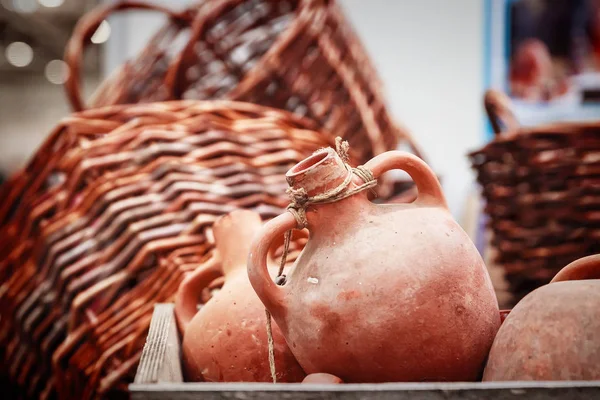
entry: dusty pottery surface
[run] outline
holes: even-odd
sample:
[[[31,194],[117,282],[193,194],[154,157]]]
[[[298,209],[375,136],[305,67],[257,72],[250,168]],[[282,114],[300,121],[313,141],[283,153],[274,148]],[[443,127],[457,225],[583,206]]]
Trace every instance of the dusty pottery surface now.
[[[409,172],[420,191],[415,202],[408,204],[377,205],[369,202],[365,191],[331,204],[309,205],[306,214],[310,238],[283,286],[276,285],[266,270],[266,255],[271,242],[298,225],[291,213],[286,213],[266,223],[254,242],[248,263],[250,280],[257,293],[280,327],[292,351],[306,372],[332,374],[347,382],[442,381],[471,381],[480,379],[488,352],[500,324],[500,315],[494,290],[482,259],[468,236],[450,215],[437,178],[422,160],[403,152],[388,152],[374,158],[365,165],[376,178],[387,170],[398,168]],[[286,173],[288,182],[293,189],[304,189],[311,197],[337,187],[344,181],[348,171],[335,151],[329,148],[304,160]],[[354,177],[349,189],[363,183],[358,177]]]
[[[582,258],[570,264],[561,270],[549,284],[535,290],[518,303],[505,320],[497,335],[491,350],[484,375],[484,381],[537,380],[600,380],[600,254]]]
[[[246,261],[252,239],[262,226],[260,217],[257,213],[246,210],[239,210],[224,216],[217,220],[213,226],[216,248],[219,259],[207,264],[196,271],[183,282],[177,294],[175,310],[180,329],[185,332],[182,344],[183,360],[186,379],[190,381],[232,382],[240,381],[251,382],[272,382],[269,365],[265,309],[250,284],[246,270]],[[272,327],[275,346],[275,356],[278,382],[301,382],[306,375],[290,351],[277,325],[273,322]],[[225,279],[222,288],[211,297],[209,301],[196,312],[198,299],[204,288],[220,275],[221,269]]]

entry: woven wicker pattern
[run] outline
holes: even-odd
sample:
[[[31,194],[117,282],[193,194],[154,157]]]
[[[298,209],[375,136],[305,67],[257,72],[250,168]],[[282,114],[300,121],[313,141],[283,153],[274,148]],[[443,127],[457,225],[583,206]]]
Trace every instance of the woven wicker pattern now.
[[[537,287],[547,283],[562,267],[581,257],[599,252],[600,224],[600,123],[557,124],[529,129],[519,128],[509,108],[508,99],[498,92],[489,92],[486,97],[486,106],[497,135],[488,145],[470,155],[472,165],[476,170],[486,204],[485,211],[489,217],[489,225],[493,233],[492,244],[499,250],[496,261],[504,267],[507,280],[517,299]]]
[[[380,81],[361,44],[333,0],[207,0],[183,13],[176,13],[160,8],[156,10],[170,15],[170,22],[148,44],[142,54],[124,66],[97,90],[92,106],[174,99],[225,99],[245,101],[288,110],[316,121],[320,129],[347,140],[358,153],[360,162],[365,162],[377,154],[394,149],[401,142],[419,156],[419,151],[409,134],[395,125],[388,113],[382,94]],[[68,93],[76,110],[83,108],[78,82],[79,64],[84,44],[101,21],[111,12],[116,10],[141,7],[140,3],[125,1],[93,11],[80,22],[67,50],[66,59],[74,72],[67,83]],[[175,50],[174,42],[184,42],[183,50]]]
[[[327,137],[314,131],[312,123],[286,112],[243,103],[181,101],[130,106],[114,106],[76,114],[61,123],[24,171],[11,180],[2,199],[0,235],[2,239],[0,274],[3,284],[0,291],[0,348],[4,349],[3,364],[11,379],[34,394],[47,398],[57,391],[68,397],[91,398],[125,386],[136,367],[154,302],[170,300],[183,274],[203,261],[212,249],[211,225],[218,216],[239,208],[253,209],[266,218],[279,215],[287,204],[285,171],[317,149],[331,144]],[[301,237],[295,245],[298,251],[303,242]]]

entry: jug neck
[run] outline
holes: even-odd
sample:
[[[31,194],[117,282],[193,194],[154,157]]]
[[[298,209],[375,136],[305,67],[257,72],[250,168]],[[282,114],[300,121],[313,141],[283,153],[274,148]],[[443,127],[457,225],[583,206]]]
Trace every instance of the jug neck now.
[[[315,196],[327,196],[336,192],[338,188],[342,188],[349,178],[350,181],[344,190],[352,189],[364,183],[361,178],[355,176],[333,149],[329,148],[318,151],[286,172],[286,179],[293,193],[303,192],[310,198],[315,198]],[[364,208],[371,204],[367,197],[367,190],[337,201],[323,204],[308,204],[305,211],[308,229],[312,232],[320,226],[329,226],[335,221],[355,218],[362,213]]]
[[[248,210],[237,210],[221,217],[214,223],[213,231],[216,249],[221,260],[221,265],[222,271],[226,279],[233,274],[246,269],[246,264],[252,241],[262,225],[260,215],[255,212]]]

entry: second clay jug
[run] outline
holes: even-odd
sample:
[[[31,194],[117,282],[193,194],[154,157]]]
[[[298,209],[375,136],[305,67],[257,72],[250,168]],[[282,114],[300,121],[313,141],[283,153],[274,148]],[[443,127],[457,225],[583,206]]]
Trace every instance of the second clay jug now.
[[[489,356],[483,379],[487,381],[501,381],[600,380],[600,255],[593,255],[576,260],[562,269],[553,279],[550,284],[543,286],[530,293],[519,302],[506,318],[496,337]]]
[[[213,229],[217,256],[195,271],[182,282],[176,297],[175,311],[178,323],[183,333],[182,354],[186,380],[193,381],[234,382],[272,382],[269,364],[267,335],[265,329],[266,317],[264,307],[251,287],[246,270],[246,261],[252,238],[260,230],[262,223],[259,214],[248,210],[238,210],[219,218],[214,224]],[[278,327],[273,323],[277,382],[301,382],[306,375],[290,351]],[[223,273],[225,279],[222,288],[198,311],[197,304],[204,288]]]
[[[422,160],[407,153],[395,151],[380,154],[365,165],[375,178],[392,169],[402,169],[411,175],[418,189],[418,198],[411,204],[380,205],[369,202],[366,190],[329,204],[308,204],[305,215],[310,238],[282,286],[276,284],[268,273],[266,259],[271,242],[298,226],[296,218],[287,212],[266,223],[254,242],[248,261],[248,271],[252,285],[282,331],[290,348],[306,373],[332,374],[347,383],[411,381],[474,381],[481,377],[486,357],[500,324],[498,304],[487,270],[473,243],[449,213],[437,177]],[[333,149],[323,149],[290,169],[286,176],[293,193],[304,193],[310,199],[319,198],[343,186],[352,172]],[[354,175],[346,191],[363,184],[363,178]]]

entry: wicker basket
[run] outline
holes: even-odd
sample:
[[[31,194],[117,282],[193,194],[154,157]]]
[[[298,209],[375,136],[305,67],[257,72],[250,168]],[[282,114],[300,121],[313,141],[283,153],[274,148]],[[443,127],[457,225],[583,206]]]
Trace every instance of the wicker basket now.
[[[531,128],[520,128],[510,109],[510,103],[507,97],[495,91],[489,91],[485,97],[486,108],[497,137],[481,149],[469,154],[486,202],[485,211],[489,218],[488,224],[493,234],[492,243],[498,252],[496,262],[503,266],[508,283],[517,300],[535,288],[549,282],[558,271],[568,263],[584,256],[600,252],[600,130],[600,122],[580,123],[563,123]]]
[[[149,294],[144,288],[150,277],[165,273],[162,258],[182,256],[181,249],[193,247],[196,254],[185,261],[183,266],[153,283],[157,301],[168,301],[176,291],[178,276],[200,261],[212,250],[210,227],[217,216],[239,208],[254,209],[266,219],[278,215],[288,203],[284,172],[315,150],[332,144],[328,137],[315,131],[313,122],[286,112],[246,103],[180,101],[100,108],[76,114],[62,121],[23,172],[15,176],[5,189],[7,195],[0,201],[3,223],[0,229],[2,240],[0,307],[0,345],[5,373],[31,394],[47,398],[58,390],[66,397],[80,398],[124,387],[135,367],[152,312],[152,300],[142,301],[125,320],[116,321],[108,328],[105,322],[125,299],[130,299],[130,292]]]
[[[133,8],[154,9],[169,15],[170,21],[149,43],[138,57],[124,65],[96,91],[92,106],[178,99],[226,99],[244,101],[288,110],[316,121],[320,130],[345,138],[357,152],[361,163],[384,151],[396,149],[400,143],[420,156],[419,150],[407,131],[401,129],[392,121],[383,98],[380,81],[363,47],[333,0],[206,0],[184,12],[178,13],[142,3],[123,1],[92,11],[80,21],[67,48],[66,59],[72,71],[66,85],[68,95],[75,110],[83,109],[78,77],[83,48],[99,24],[113,11]],[[182,50],[172,44],[178,40],[185,43]]]

